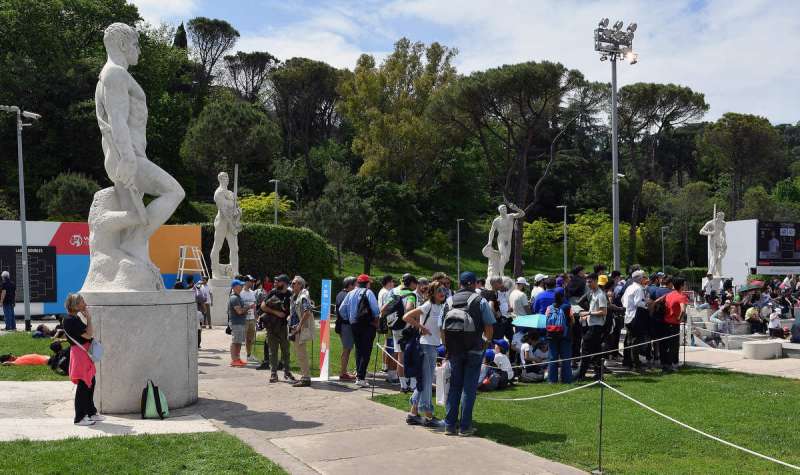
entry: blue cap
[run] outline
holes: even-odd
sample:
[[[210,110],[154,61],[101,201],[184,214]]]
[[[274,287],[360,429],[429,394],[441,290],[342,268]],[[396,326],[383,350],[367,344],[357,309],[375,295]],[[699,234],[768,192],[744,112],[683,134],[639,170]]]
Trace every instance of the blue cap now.
[[[245,284],[241,280],[235,279],[231,281],[231,288],[235,287],[236,286],[242,286]]]
[[[467,271],[460,273],[460,283],[464,285],[467,285],[476,283],[477,279],[476,275],[472,272]]]
[[[495,356],[495,352],[491,349],[487,349],[484,354],[484,356],[487,360],[492,361],[494,361]]]
[[[504,339],[496,339],[492,342],[496,345],[500,347],[505,351],[507,352],[509,349],[509,342]]]

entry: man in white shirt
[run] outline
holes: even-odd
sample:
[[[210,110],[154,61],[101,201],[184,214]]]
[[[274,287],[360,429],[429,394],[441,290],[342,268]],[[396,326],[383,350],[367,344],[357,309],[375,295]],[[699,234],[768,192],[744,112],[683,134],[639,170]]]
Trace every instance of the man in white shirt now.
[[[544,286],[544,282],[549,276],[539,273],[534,276],[532,290],[531,288],[530,298],[531,306],[537,295],[545,290]]]
[[[256,301],[256,293],[253,289],[256,279],[250,275],[245,276],[245,283],[240,295],[241,300],[247,310],[245,326],[245,341],[247,358],[247,362],[252,363],[259,363],[252,353],[256,335],[255,305]]]
[[[586,283],[589,290],[588,294],[589,298],[589,311],[580,311],[579,315],[581,324],[584,328],[582,336],[582,343],[581,354],[586,355],[597,353],[601,351],[603,333],[608,307],[608,301],[604,290],[598,286],[598,276],[595,272],[586,277]],[[596,357],[581,359],[578,379],[585,379],[590,364],[594,363],[595,378],[599,378],[600,362],[600,358]]]
[[[632,282],[625,291],[621,299],[625,312],[625,325],[627,332],[624,343],[625,347],[640,344],[646,341],[649,324],[649,318],[644,287],[647,283],[647,278],[644,271],[638,270],[631,275]],[[644,346],[638,346],[624,351],[623,360],[623,366],[632,367],[637,371],[641,371],[641,364],[639,355]]]
[[[528,299],[526,295],[525,290],[528,285],[528,283],[525,277],[518,277],[516,281],[515,288],[509,295],[509,303],[511,307],[511,310],[515,316],[530,315],[530,307],[528,303]]]

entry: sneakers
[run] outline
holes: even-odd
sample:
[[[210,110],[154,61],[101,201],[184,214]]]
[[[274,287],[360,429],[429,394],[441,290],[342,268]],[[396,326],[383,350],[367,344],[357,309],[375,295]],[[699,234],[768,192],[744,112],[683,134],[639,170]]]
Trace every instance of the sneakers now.
[[[107,418],[106,417],[98,413],[95,414],[91,416],[88,416],[89,420],[96,422],[100,422],[105,420]]]
[[[444,423],[439,418],[433,417],[429,419],[425,418],[422,425],[427,428],[437,430],[442,430],[444,427]]]
[[[444,432],[446,436],[457,436],[458,434],[458,432],[456,428],[454,427],[445,427],[445,431]]]
[[[465,437],[469,437],[475,435],[477,431],[475,427],[470,427],[469,429],[463,430],[460,431],[460,436]]]
[[[90,426],[95,424],[95,421],[91,420],[88,416],[85,416],[84,418],[79,421],[74,423],[75,425],[80,426]]]
[[[231,367],[245,367],[247,363],[241,360],[233,360],[230,364]]]
[[[274,383],[278,382],[278,374],[273,372],[270,377],[269,379],[269,383]]]
[[[268,361],[264,361],[255,369],[258,370],[268,370],[270,369],[270,365]]]
[[[247,362],[250,363],[259,363],[259,359],[258,361],[254,356],[251,355],[247,357]]]
[[[285,371],[284,374],[284,379],[291,382],[297,382],[297,380],[290,371]]]
[[[340,374],[339,379],[341,381],[354,381],[357,379],[356,378],[348,373],[342,373],[344,374]]]
[[[302,379],[298,381],[291,385],[294,387],[309,387],[311,384],[310,378],[300,378]]]
[[[369,383],[364,379],[357,379],[355,383],[358,386],[362,388],[365,388],[370,387]]]
[[[409,425],[423,425],[424,421],[422,417],[418,415],[407,414],[406,423]]]

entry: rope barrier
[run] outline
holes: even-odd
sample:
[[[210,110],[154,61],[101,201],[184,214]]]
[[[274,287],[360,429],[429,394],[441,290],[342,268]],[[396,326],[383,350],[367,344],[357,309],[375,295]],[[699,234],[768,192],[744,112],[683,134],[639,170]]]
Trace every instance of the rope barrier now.
[[[550,394],[539,396],[530,397],[522,398],[499,398],[481,397],[480,400],[501,401],[526,401],[542,399],[561,395],[600,384],[600,381],[594,381],[590,383],[580,386],[579,386],[562,391]]]
[[[682,427],[723,444],[761,458],[781,465],[796,470],[800,471],[800,466],[790,464],[737,445],[697,429],[686,424],[662,413],[655,409],[633,398],[602,381],[597,382],[626,399]]]
[[[401,363],[390,354],[386,351],[385,347],[377,343],[374,344],[382,351],[385,355],[393,361],[399,366],[404,368],[404,365]]]

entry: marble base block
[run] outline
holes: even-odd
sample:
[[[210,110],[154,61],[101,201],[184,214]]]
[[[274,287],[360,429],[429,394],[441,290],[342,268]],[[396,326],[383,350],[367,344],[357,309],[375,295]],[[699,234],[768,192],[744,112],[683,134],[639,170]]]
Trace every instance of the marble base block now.
[[[209,287],[211,288],[213,303],[211,307],[211,317],[212,325],[217,326],[226,326],[228,323],[228,319],[227,310],[229,299],[232,279],[209,279]]]
[[[163,291],[95,292],[81,292],[92,314],[96,338],[102,343],[104,351],[102,359],[97,365],[97,386],[94,393],[95,405],[100,412],[114,414],[140,412],[141,392],[149,379],[165,393],[170,408],[180,408],[196,402],[198,396],[197,334],[198,324],[194,295],[191,290],[168,290]]]

